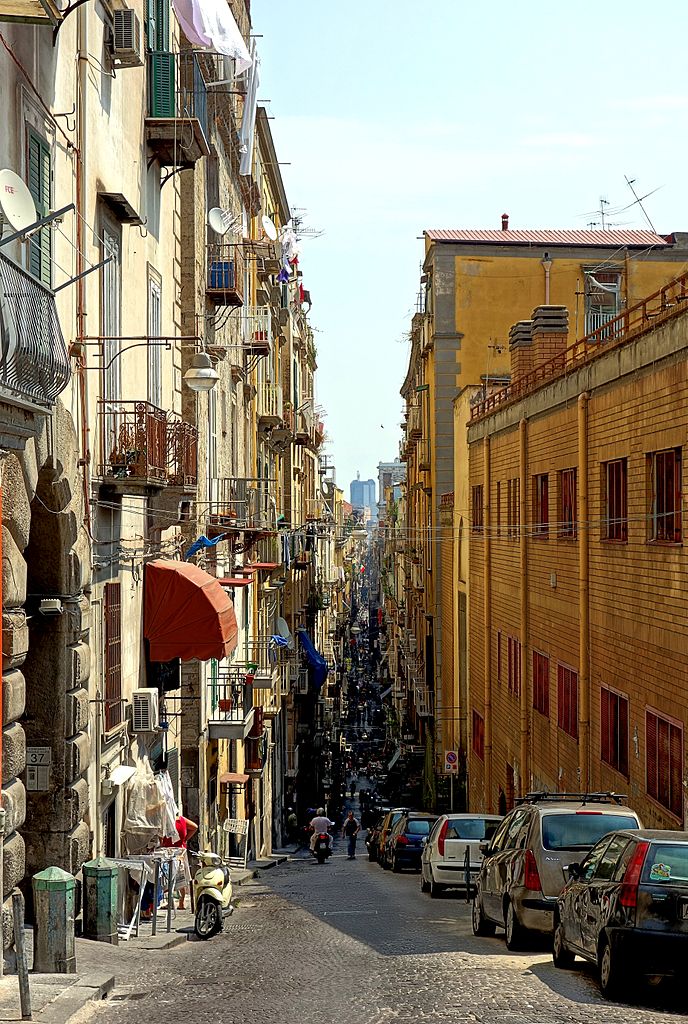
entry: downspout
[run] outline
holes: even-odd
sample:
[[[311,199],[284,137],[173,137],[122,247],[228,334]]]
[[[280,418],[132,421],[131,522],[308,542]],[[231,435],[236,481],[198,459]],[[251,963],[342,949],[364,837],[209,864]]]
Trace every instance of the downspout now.
[[[578,400],[578,501],[579,547],[579,683],[580,690],[579,709],[579,781],[581,791],[587,792],[589,788],[590,710],[589,629],[589,538],[588,465],[588,393],[582,393]]]
[[[78,110],[78,148],[76,154],[76,190],[77,272],[80,276],[84,270],[84,257],[86,245],[85,217],[88,182],[87,169],[87,156],[88,152],[87,131],[88,126],[87,105],[88,74],[89,62],[88,26],[89,8],[83,5],[78,12],[77,102]],[[79,277],[77,284],[77,362],[79,377],[79,391],[81,410],[81,452],[84,505],[84,522],[88,535],[92,539],[91,509],[89,483],[91,455],[90,446],[90,422],[87,379],[86,350],[82,340],[87,333],[87,286],[84,277]]]
[[[491,577],[490,492],[490,436],[486,435],[483,442],[483,485],[484,507],[483,543],[484,617],[484,762],[485,786],[485,808],[487,813],[492,813],[494,809],[492,787],[492,711],[491,688]]]
[[[519,512],[520,530],[519,540],[520,556],[520,623],[521,627],[520,672],[520,752],[519,795],[523,797],[530,787],[529,744],[528,661],[528,574],[527,549],[527,419],[521,419],[519,425],[519,498],[520,508]]]

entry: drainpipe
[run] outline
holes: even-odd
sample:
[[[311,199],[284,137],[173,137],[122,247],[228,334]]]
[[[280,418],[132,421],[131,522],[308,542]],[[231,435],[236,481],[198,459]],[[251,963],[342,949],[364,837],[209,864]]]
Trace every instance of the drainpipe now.
[[[520,557],[520,620],[521,630],[520,673],[521,678],[520,697],[520,754],[519,795],[523,797],[529,788],[530,767],[529,760],[528,648],[528,573],[527,550],[527,420],[521,419],[519,426],[519,471],[520,535],[519,539]]]
[[[77,104],[78,108],[78,148],[76,154],[76,195],[77,273],[83,273],[87,236],[85,221],[87,206],[88,177],[87,172],[88,146],[88,127],[87,102],[89,58],[88,25],[89,9],[83,5],[78,12]],[[78,354],[79,390],[81,409],[81,448],[84,502],[84,519],[89,538],[92,530],[89,485],[89,469],[91,460],[90,443],[90,425],[86,357],[86,347],[81,347]],[[87,334],[87,283],[81,276],[77,282],[77,338],[81,339]]]
[[[483,498],[484,502],[483,549],[484,554],[483,569],[484,593],[484,626],[483,630],[484,642],[484,762],[485,786],[485,808],[488,814],[494,810],[492,787],[492,713],[491,690],[491,547],[490,520],[490,436],[485,436],[483,443]]]
[[[578,521],[580,525],[578,542],[579,554],[579,714],[579,770],[581,791],[587,792],[590,786],[589,770],[590,726],[590,678],[589,655],[589,543],[588,460],[588,393],[582,393],[578,400]]]
[[[544,256],[541,262],[544,270],[545,278],[545,290],[544,305],[550,305],[550,273],[553,261],[549,256],[549,252],[545,252]]]

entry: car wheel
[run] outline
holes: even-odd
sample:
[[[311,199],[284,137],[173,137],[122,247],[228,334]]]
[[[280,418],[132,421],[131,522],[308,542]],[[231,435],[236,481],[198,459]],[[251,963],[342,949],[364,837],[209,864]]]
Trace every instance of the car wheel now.
[[[505,939],[507,948],[511,951],[516,951],[522,949],[525,941],[526,931],[519,922],[512,902],[509,901],[505,915]]]
[[[429,889],[431,898],[437,898],[445,891],[445,886],[435,882],[431,873],[430,887]]]
[[[566,946],[563,926],[561,922],[558,922],[555,929],[553,940],[553,962],[555,967],[559,969],[568,970],[574,966],[575,956]]]
[[[420,886],[421,892],[425,893],[429,892],[430,888],[430,884],[426,881],[424,871],[421,866],[421,873]]]
[[[392,869],[394,873],[401,873],[401,867],[395,854],[392,860]]]
[[[600,990],[605,998],[612,999],[618,996],[621,986],[621,966],[617,956],[613,953],[611,944],[608,940],[604,939],[600,947],[598,958]]]
[[[387,858],[386,851],[382,859],[381,863],[384,870],[390,870],[390,865]]]
[[[473,899],[471,916],[472,920],[472,929],[474,935],[484,937],[495,935],[496,925],[492,922],[487,920],[484,915],[477,893]]]

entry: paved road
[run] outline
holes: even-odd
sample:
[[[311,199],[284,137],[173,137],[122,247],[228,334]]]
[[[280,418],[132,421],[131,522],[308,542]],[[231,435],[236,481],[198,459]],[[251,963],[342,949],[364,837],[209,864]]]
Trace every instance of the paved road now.
[[[572,973],[554,970],[547,950],[508,955],[501,939],[476,939],[471,935],[469,907],[455,895],[434,900],[420,893],[417,874],[395,875],[367,862],[362,842],[355,862],[346,861],[345,844],[340,840],[328,865],[318,866],[306,854],[264,873],[258,881],[237,891],[240,902],[223,935],[206,943],[194,942],[131,965],[131,976],[91,1018],[94,1024],[229,1024],[251,1021],[257,1024],[404,1024],[497,1024],[649,1024],[683,1020],[665,1004],[649,1002],[643,1007],[613,1005],[600,998],[592,972],[584,966]]]

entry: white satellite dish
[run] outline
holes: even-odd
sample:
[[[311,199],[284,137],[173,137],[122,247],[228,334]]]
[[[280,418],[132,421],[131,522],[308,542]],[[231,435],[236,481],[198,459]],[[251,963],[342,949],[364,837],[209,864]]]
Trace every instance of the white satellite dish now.
[[[16,231],[22,231],[35,223],[38,217],[33,199],[28,188],[22,179],[15,173],[8,169],[1,169],[0,174],[0,212],[2,219],[2,224],[7,223]]]
[[[219,207],[216,207],[209,210],[208,215],[208,224],[217,234],[224,235],[236,224],[239,218],[230,211]]]
[[[270,217],[264,214],[261,219],[262,227],[264,233],[270,241],[276,241],[278,237],[278,232],[274,223]]]

